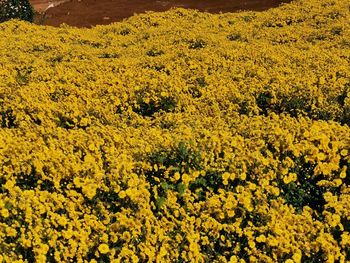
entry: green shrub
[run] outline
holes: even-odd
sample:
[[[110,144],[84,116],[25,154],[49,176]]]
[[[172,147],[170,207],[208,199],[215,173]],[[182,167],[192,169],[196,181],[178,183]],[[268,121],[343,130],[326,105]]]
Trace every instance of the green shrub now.
[[[25,20],[31,22],[33,22],[34,16],[34,10],[31,5],[29,1],[30,0],[0,0],[0,23],[3,22],[7,21],[11,19],[16,19]]]

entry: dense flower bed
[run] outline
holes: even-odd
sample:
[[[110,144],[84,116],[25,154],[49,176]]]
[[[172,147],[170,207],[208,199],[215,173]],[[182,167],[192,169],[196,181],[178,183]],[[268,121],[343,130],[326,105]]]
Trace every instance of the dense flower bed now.
[[[88,29],[42,27],[19,21],[0,23],[0,262],[318,262],[350,262],[350,23],[350,5],[348,1],[334,0],[297,0],[290,4],[262,13],[252,12],[213,15],[182,9],[174,9],[164,13],[151,13],[135,16],[120,23]]]

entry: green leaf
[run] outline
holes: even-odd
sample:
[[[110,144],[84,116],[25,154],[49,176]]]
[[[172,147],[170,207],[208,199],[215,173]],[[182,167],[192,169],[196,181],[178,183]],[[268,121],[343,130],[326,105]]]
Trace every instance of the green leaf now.
[[[166,201],[166,198],[164,197],[158,197],[156,200],[156,205],[159,210],[165,203]]]

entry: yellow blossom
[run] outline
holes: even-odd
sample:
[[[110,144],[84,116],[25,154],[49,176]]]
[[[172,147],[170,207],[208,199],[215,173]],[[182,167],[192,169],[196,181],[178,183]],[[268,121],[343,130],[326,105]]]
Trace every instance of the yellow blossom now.
[[[119,197],[123,199],[124,198],[126,197],[126,192],[124,191],[120,191],[118,194]]]
[[[266,242],[266,237],[263,235],[259,235],[256,239],[257,242],[261,243]]]
[[[107,254],[110,250],[108,245],[106,244],[100,244],[98,248],[99,252],[102,254]]]

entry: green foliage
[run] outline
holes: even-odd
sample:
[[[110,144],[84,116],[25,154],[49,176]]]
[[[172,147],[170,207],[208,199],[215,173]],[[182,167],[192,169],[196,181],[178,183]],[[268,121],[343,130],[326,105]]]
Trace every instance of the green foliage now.
[[[37,188],[40,177],[36,173],[34,168],[30,174],[21,173],[16,176],[16,185],[23,190],[29,190]]]
[[[190,41],[189,49],[200,49],[205,47],[206,45],[205,41],[201,39],[196,39],[198,40]]]
[[[200,153],[188,147],[185,142],[180,142],[177,147],[174,147],[174,149],[160,151],[154,153],[149,157],[149,161],[152,166],[157,165],[159,167],[156,171],[153,167],[152,170],[147,174],[160,179],[163,177],[166,170],[171,171],[170,176],[176,172],[184,173],[188,173],[192,170],[200,170],[202,166]]]
[[[325,261],[322,250],[317,252],[312,254],[313,255],[307,256],[304,252],[302,256],[301,262],[310,263],[320,263],[325,262]]]
[[[231,41],[236,41],[247,42],[247,40],[244,36],[243,38],[240,33],[232,33],[228,35],[227,34],[227,39]]]
[[[61,115],[59,115],[57,121],[58,128],[59,127],[61,127],[68,130],[69,129],[73,129],[75,127],[75,123],[71,118]]]
[[[321,215],[324,209],[326,202],[323,196],[323,194],[328,190],[324,187],[322,187],[317,184],[321,179],[322,181],[322,176],[314,176],[314,169],[315,165],[310,163],[306,162],[304,158],[300,157],[295,160],[295,167],[289,171],[297,174],[298,181],[285,184],[282,179],[279,183],[279,187],[281,190],[281,196],[285,199],[287,204],[290,204],[296,209],[297,213],[301,213],[304,206],[308,206],[316,211]]]
[[[158,56],[164,54],[164,52],[162,50],[152,49],[148,51],[147,50],[146,55],[149,56],[153,57]]]
[[[269,92],[262,92],[257,96],[256,101],[257,104],[263,114],[263,115],[267,115],[269,111],[270,110],[271,110],[273,106],[272,107],[271,101],[273,97],[271,93]]]
[[[296,96],[291,98],[285,99],[282,100],[281,111],[283,111],[289,113],[291,116],[296,117],[301,113],[310,113],[311,109],[311,108],[306,98]]]
[[[214,170],[209,170],[204,174],[206,175],[198,177],[194,182],[190,183],[189,188],[191,191],[196,193],[199,201],[202,201],[206,199],[206,193],[211,191],[215,193],[217,193],[219,189],[224,187],[222,177],[222,172],[221,172]]]
[[[350,248],[347,248],[345,249],[346,253],[346,260],[350,260]]]
[[[180,142],[177,146],[169,150],[158,151],[152,154],[147,158],[152,167],[150,170],[145,171],[146,180],[148,181],[151,187],[157,186],[157,198],[155,198],[155,193],[153,192],[151,199],[156,206],[157,210],[160,210],[163,205],[166,203],[167,193],[170,190],[178,192],[179,199],[181,198],[186,190],[186,186],[182,183],[181,179],[175,183],[170,180],[177,171],[181,174],[196,170],[200,170],[202,167],[202,162],[200,153],[191,148],[184,142]]]
[[[0,23],[3,22],[7,21],[11,19],[17,19],[24,20],[29,22],[33,22],[34,16],[34,11],[29,1],[30,0],[0,0]]]
[[[26,248],[22,246],[18,246],[17,248],[16,246],[16,252],[20,255],[22,256],[23,260],[26,260],[26,262],[35,262],[35,254],[32,247]]]
[[[2,111],[0,112],[1,118],[1,128],[15,128],[19,126],[15,123],[16,119],[15,115],[13,114],[13,110],[11,109],[7,109],[9,110]]]
[[[145,102],[142,97],[141,95],[137,100],[137,104],[133,109],[134,112],[147,117],[152,117],[155,113],[163,111],[164,112],[171,112],[175,110],[177,103],[174,97],[163,97],[159,98],[159,101],[151,100],[149,102]]]

